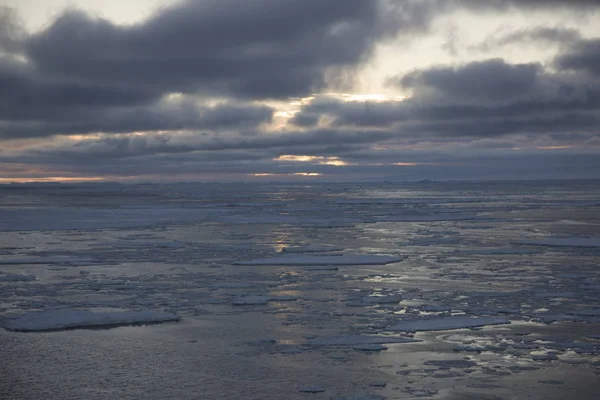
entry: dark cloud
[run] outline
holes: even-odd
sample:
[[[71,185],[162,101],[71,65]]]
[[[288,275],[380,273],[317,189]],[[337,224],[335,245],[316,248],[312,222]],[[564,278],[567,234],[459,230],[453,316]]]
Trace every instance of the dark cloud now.
[[[23,138],[94,133],[121,133],[151,131],[205,130],[216,131],[232,129],[251,130],[264,123],[271,122],[274,110],[270,107],[239,104],[229,102],[210,107],[200,105],[193,99],[179,101],[162,100],[145,106],[101,108],[77,106],[69,107],[62,106],[58,107],[49,106],[38,110],[36,115],[30,110],[15,108],[11,120],[0,125],[0,138]],[[59,112],[52,113],[53,109]]]
[[[318,121],[326,117],[337,127],[377,127],[387,129],[397,137],[426,139],[438,137],[495,137],[513,134],[580,133],[587,135],[597,135],[597,127],[600,123],[600,83],[594,83],[576,75],[546,72],[539,64],[510,65],[499,58],[452,68],[438,67],[413,72],[403,77],[391,79],[393,82],[413,90],[412,98],[402,101],[364,102],[345,102],[331,98],[317,98],[307,105],[295,116],[294,121]]]
[[[184,2],[163,10],[144,23],[129,27],[117,26],[105,20],[94,18],[79,12],[69,12],[59,17],[50,27],[26,40],[27,55],[38,68],[48,74],[97,82],[148,85],[162,92],[200,92],[256,98],[275,98],[308,94],[324,86],[324,71],[329,68],[353,66],[369,53],[374,41],[387,33],[381,29],[379,2],[356,0],[263,0],[240,3],[236,0],[206,0]]]
[[[575,29],[558,27],[536,27],[531,29],[512,31],[493,35],[489,37],[482,43],[474,48],[484,51],[492,51],[503,46],[512,45],[533,44],[537,46],[552,45],[556,45],[565,46],[573,44],[581,39],[581,33]]]
[[[402,77],[398,82],[400,86],[418,91],[432,89],[452,97],[469,98],[479,100],[499,100],[519,96],[529,92],[536,84],[536,79],[542,69],[540,64],[523,64],[513,65],[505,63],[503,59],[493,59],[487,61],[471,63],[461,67],[441,67],[413,72]]]
[[[600,77],[600,39],[596,39],[582,40],[579,42],[565,53],[559,56],[556,61],[556,65],[560,68],[581,71],[585,71],[597,77]]]
[[[513,148],[550,144],[560,148],[570,144],[598,146],[600,96],[598,40],[582,39],[577,31],[560,28],[533,28],[497,37],[490,47],[517,43],[559,43],[562,54],[556,59],[554,72],[537,63],[511,64],[499,58],[456,66],[434,66],[389,79],[391,84],[412,94],[406,101],[346,102],[320,94],[354,79],[354,72],[369,59],[377,45],[399,34],[425,34],[437,17],[464,10],[477,13],[542,9],[581,12],[600,5],[598,1],[434,0],[258,0],[247,2],[235,0],[187,0],[163,9],[145,21],[127,27],[77,11],[67,11],[41,31],[28,35],[10,10],[0,11],[0,141],[0,171],[12,171],[21,164],[68,174],[126,176],[132,175],[281,173],[314,172],[344,176],[384,174],[421,177],[434,178],[441,173],[465,178],[475,176],[483,164],[499,177],[508,159],[513,173],[529,165],[572,163],[573,168],[597,168],[590,154],[567,150],[516,152]],[[272,122],[275,109],[263,104],[266,99],[287,100],[309,95],[316,96],[291,119],[289,127],[276,131],[265,131],[261,124]],[[341,166],[276,161],[283,154],[339,157],[355,165]],[[451,37],[445,48],[456,54],[461,43]],[[9,147],[23,145],[10,140],[29,137],[28,148]],[[59,137],[59,135],[93,134],[93,138]],[[415,163],[403,170],[393,163]]]

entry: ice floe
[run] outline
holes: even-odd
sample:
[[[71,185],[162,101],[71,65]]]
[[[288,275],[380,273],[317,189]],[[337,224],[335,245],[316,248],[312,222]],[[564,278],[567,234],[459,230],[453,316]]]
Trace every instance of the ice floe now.
[[[510,324],[510,320],[487,317],[452,316],[451,316],[447,317],[444,317],[428,319],[423,319],[408,321],[402,321],[388,328],[389,331],[399,331],[410,332],[427,331],[450,330],[470,328],[481,327],[488,325]]]
[[[90,328],[113,327],[123,325],[154,324],[154,323],[171,322],[179,321],[180,317],[173,313],[157,311],[135,311],[113,312],[94,312],[86,310],[81,310],[65,308],[61,309],[28,313],[8,318],[1,322],[1,326],[7,330],[27,332],[71,329],[78,328]]]
[[[405,337],[366,335],[348,335],[346,336],[337,336],[317,338],[308,341],[306,344],[314,346],[355,346],[377,344],[408,343],[420,342],[420,340]]]

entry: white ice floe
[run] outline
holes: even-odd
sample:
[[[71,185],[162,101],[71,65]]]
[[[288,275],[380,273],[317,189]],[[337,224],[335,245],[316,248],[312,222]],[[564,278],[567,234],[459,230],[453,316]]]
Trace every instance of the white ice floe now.
[[[537,240],[531,240],[521,241],[517,244],[533,245],[537,246],[558,247],[600,247],[600,237],[573,237],[569,238],[549,238]]]
[[[33,275],[11,274],[0,274],[0,282],[24,282],[35,281],[37,276]]]
[[[339,336],[316,338],[307,342],[308,345],[319,346],[354,346],[378,344],[403,343],[409,343],[420,342],[420,340],[413,339],[404,337],[384,336],[353,335],[352,335],[345,336]]]
[[[449,317],[444,317],[428,319],[423,319],[408,321],[402,321],[392,326],[387,330],[394,331],[414,332],[421,331],[428,331],[449,330],[469,328],[480,327],[488,325],[510,324],[510,320],[488,317],[451,316]]]
[[[62,309],[28,313],[16,316],[2,321],[2,327],[8,330],[28,332],[31,331],[43,331],[82,328],[109,327],[124,325],[150,324],[174,321],[179,321],[180,317],[172,313],[156,311],[136,311],[114,312],[96,312],[66,308]]]
[[[347,265],[383,265],[402,261],[402,258],[398,257],[374,255],[343,255],[327,256],[305,255],[286,255],[278,257],[263,258],[233,263],[236,265],[258,265],[263,266],[276,265],[299,266],[324,266]]]

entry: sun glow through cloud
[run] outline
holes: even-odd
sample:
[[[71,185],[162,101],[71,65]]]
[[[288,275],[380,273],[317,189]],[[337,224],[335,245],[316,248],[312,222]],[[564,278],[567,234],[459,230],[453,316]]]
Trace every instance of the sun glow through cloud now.
[[[342,166],[353,165],[342,160],[338,157],[333,156],[329,157],[319,156],[297,155],[282,155],[274,159],[274,161],[304,162],[310,162],[315,164],[324,165],[338,166]]]

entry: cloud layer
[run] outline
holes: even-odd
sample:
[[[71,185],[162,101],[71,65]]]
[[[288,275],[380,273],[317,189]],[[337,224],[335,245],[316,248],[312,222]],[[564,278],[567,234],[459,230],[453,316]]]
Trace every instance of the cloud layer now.
[[[0,170],[3,176],[18,178],[50,176],[99,176],[167,179],[180,176],[212,177],[315,172],[334,178],[474,178],[484,164],[490,173],[479,177],[521,177],[523,172],[502,170],[506,163],[537,176],[576,177],[584,171],[587,177],[600,173],[593,159],[600,144],[600,38],[587,36],[573,27],[543,26],[520,27],[494,35],[473,51],[485,50],[490,57],[416,66],[410,72],[394,74],[390,63],[380,77],[390,95],[367,99],[352,95],[352,88],[383,44],[435,39],[440,18],[460,18],[460,12],[488,18],[495,13],[527,15],[558,13],[574,20],[582,13],[600,13],[598,1],[518,1],[479,2],[468,0],[441,1],[387,0],[260,0],[244,3],[232,0],[189,0],[164,8],[145,21],[125,26],[75,10],[65,12],[40,32],[26,33],[11,10],[0,11]],[[552,60],[511,61],[503,52],[526,43],[556,44],[556,52]],[[398,62],[410,63],[411,54],[400,55]],[[312,156],[296,162],[292,156]],[[536,168],[543,161],[549,168]],[[340,160],[328,164],[323,159]]]

